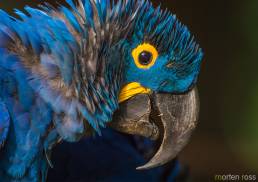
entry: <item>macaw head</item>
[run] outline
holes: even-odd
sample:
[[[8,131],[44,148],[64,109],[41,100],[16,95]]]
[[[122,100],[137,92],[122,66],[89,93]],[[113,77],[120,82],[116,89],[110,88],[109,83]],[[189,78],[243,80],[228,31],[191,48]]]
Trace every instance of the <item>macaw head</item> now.
[[[200,70],[201,61],[203,56],[202,51],[186,27],[178,21],[176,17],[167,11],[163,11],[159,8],[155,9],[149,1],[139,0],[124,0],[110,5],[109,0],[104,0],[94,1],[86,0],[81,2],[78,9],[85,21],[84,24],[88,28],[84,31],[85,37],[85,44],[82,40],[80,47],[82,48],[81,57],[82,73],[89,75],[85,80],[83,76],[79,82],[80,87],[89,82],[91,75],[93,75],[93,79],[87,88],[89,92],[86,92],[87,97],[93,97],[93,104],[97,111],[93,116],[93,120],[100,126],[107,121],[113,120],[107,125],[122,132],[131,134],[144,136],[153,139],[159,139],[162,141],[160,149],[150,162],[144,166],[137,168],[142,169],[154,167],[165,163],[174,158],[185,145],[189,139],[191,133],[196,125],[198,113],[198,98],[197,91],[194,87]],[[69,0],[71,7],[75,7]],[[93,88],[91,93],[89,88]],[[85,92],[80,95],[85,96]]]
[[[123,74],[119,96],[120,109],[115,114],[111,126],[120,131],[132,134],[141,135],[153,139],[161,139],[162,143],[160,148],[156,155],[147,164],[137,169],[146,169],[161,165],[174,158],[182,149],[188,141],[191,133],[195,127],[199,110],[197,90],[194,88],[197,80],[203,55],[202,51],[187,28],[177,20],[176,16],[167,11],[163,11],[159,8],[155,9],[149,1],[128,1],[118,9],[122,11],[133,2],[132,10],[135,5],[138,9],[131,13],[135,18],[126,29],[125,36],[120,43],[122,44],[121,55]]]
[[[159,8],[154,8],[148,0],[119,0],[112,3],[108,0],[65,0],[69,6],[61,6],[57,9],[47,5],[41,6],[41,10],[26,7],[27,15],[17,10],[16,14],[21,18],[16,20],[0,10],[1,20],[0,34],[2,42],[0,46],[9,47],[9,51],[21,57],[20,69],[26,69],[27,76],[18,77],[26,88],[31,88],[53,111],[53,123],[62,140],[75,141],[87,132],[90,127],[99,133],[101,128],[107,125],[125,133],[139,135],[162,141],[159,151],[149,163],[139,169],[151,168],[165,163],[175,157],[187,142],[192,131],[195,127],[198,114],[198,100],[197,91],[194,87],[200,70],[200,66],[203,55],[201,50],[186,27],[178,21],[176,17],[167,10],[163,11]]]
[[[137,83],[143,87],[152,91],[158,92],[177,93],[182,93],[187,91],[195,84],[199,73],[202,56],[202,52],[198,45],[194,40],[187,28],[178,21],[175,16],[167,12],[164,12],[160,10],[156,10],[151,6],[146,3],[147,8],[143,10],[142,14],[136,22],[132,34],[128,39],[125,48],[125,53],[122,58],[125,62],[125,80],[124,84]]]
[[[120,109],[116,114],[112,126],[120,131],[143,136],[154,139],[162,138],[162,143],[158,151],[148,164],[137,169],[146,169],[161,165],[174,158],[182,149],[188,141],[191,133],[195,127],[199,110],[197,90],[194,88],[200,69],[201,62],[203,55],[202,51],[186,27],[177,20],[176,16],[167,11],[163,11],[158,8],[156,9],[148,2],[142,2],[140,10],[132,28],[130,36],[126,37],[125,44],[123,49],[124,73],[124,79],[119,97]]]

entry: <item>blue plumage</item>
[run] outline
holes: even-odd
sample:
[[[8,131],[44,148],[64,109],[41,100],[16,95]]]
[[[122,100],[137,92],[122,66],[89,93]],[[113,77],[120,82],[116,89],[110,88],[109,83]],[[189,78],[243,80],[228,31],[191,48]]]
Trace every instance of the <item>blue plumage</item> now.
[[[168,12],[153,8],[149,1],[126,0],[115,3],[108,0],[84,0],[76,2],[67,0],[68,7],[62,6],[56,9],[47,4],[37,8],[25,7],[25,13],[15,9],[18,18],[12,17],[5,12],[0,10],[0,135],[0,141],[2,145],[0,159],[0,178],[4,180],[28,180],[32,181],[45,180],[49,161],[49,152],[56,143],[61,140],[72,141],[78,141],[85,133],[93,131],[101,134],[100,128],[105,126],[107,122],[112,120],[113,113],[119,107],[118,100],[119,91],[123,85],[132,82],[138,82],[154,91],[160,91],[177,93],[187,91],[196,81],[199,71],[202,53],[185,26],[178,22],[177,18]],[[156,65],[147,70],[141,70],[134,64],[131,52],[136,46],[145,42],[153,44],[159,52]],[[172,62],[174,66],[170,69],[167,65]]]
[[[6,105],[1,99],[0,101],[0,128],[1,126],[0,131],[1,131],[0,136],[0,142],[2,146],[3,146],[8,134],[10,123],[10,117],[8,111],[6,107]]]

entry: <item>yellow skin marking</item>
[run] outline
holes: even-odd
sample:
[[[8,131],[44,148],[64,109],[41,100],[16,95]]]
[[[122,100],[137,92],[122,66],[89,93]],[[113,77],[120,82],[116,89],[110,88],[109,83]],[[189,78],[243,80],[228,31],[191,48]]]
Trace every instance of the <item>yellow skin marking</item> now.
[[[135,82],[131,82],[133,83],[130,83],[123,87],[120,93],[119,98],[119,103],[121,103],[125,101],[138,94],[147,94],[151,93],[151,90],[140,85],[140,83]]]
[[[143,69],[148,69],[152,67],[155,63],[158,57],[158,52],[156,48],[150,44],[146,43],[142,44],[137,47],[132,51],[132,55],[135,63],[138,68]],[[147,51],[151,53],[152,53],[152,58],[151,62],[147,65],[144,65],[140,64],[138,56],[144,51]]]
[[[141,69],[148,69],[152,67],[155,63],[158,57],[158,52],[156,48],[150,44],[147,43],[143,43],[138,46],[132,51],[132,55],[135,63],[138,68]],[[121,103],[125,101],[138,94],[149,94],[151,93],[151,89],[146,88],[142,86],[141,85],[140,83],[136,82],[132,82],[123,87],[120,93],[119,98],[119,103]],[[143,51],[147,51],[151,53],[152,55],[152,59],[148,65],[144,65],[139,62],[139,56]]]

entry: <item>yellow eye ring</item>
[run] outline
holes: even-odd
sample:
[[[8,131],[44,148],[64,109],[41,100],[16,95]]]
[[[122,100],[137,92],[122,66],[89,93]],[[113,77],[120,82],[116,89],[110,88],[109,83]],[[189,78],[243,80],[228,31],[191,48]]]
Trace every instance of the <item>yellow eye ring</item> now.
[[[155,63],[158,57],[158,52],[156,48],[150,44],[146,43],[145,43],[138,46],[132,51],[132,55],[135,63],[138,68],[143,69],[148,69],[152,67]]]

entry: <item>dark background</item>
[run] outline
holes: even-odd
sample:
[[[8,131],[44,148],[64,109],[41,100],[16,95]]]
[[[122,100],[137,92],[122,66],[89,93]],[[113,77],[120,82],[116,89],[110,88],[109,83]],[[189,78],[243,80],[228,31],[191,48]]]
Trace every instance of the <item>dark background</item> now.
[[[180,155],[181,161],[190,166],[191,171],[194,181],[213,181],[216,174],[258,174],[258,85],[258,0],[218,0],[214,1],[202,0],[171,0],[153,1],[155,5],[160,3],[163,8],[167,7],[185,24],[187,25],[200,44],[204,51],[205,55],[200,78],[198,84],[200,94],[201,104],[200,123],[190,143]],[[42,1],[1,0],[0,3],[0,8],[10,11],[14,8],[22,8],[25,4],[30,5],[35,5]]]

